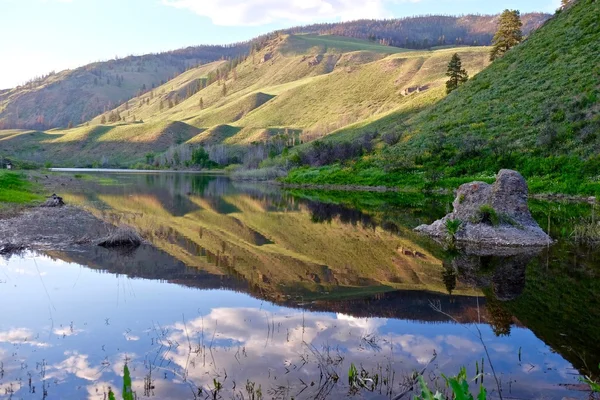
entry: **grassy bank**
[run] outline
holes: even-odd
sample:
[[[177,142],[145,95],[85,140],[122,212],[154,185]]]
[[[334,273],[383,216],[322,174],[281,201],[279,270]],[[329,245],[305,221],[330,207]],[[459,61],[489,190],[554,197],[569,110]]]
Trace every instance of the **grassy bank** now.
[[[564,11],[560,12],[526,40],[441,101],[412,113],[397,113],[368,124],[342,129],[323,140],[319,147],[312,144],[296,150],[301,154],[289,156],[291,161],[299,160],[298,165],[313,166],[293,170],[287,178],[288,183],[381,185],[418,188],[455,187],[457,183],[492,176],[501,168],[517,169],[526,178],[533,193],[558,193],[600,196],[600,158],[597,153],[600,146],[600,89],[598,85],[600,58],[600,32],[597,28],[597,16],[600,11],[600,3],[589,0],[580,0]],[[334,152],[326,160],[312,156],[330,140],[335,151],[344,142],[368,134],[374,136],[373,151],[366,149],[358,161],[345,161]]]
[[[25,175],[19,173],[4,171],[0,171],[0,203],[15,204],[25,204],[39,200],[43,197],[38,193],[38,188],[32,183],[27,180]]]
[[[22,208],[42,200],[43,197],[39,194],[40,190],[38,186],[27,180],[24,174],[0,170],[0,218],[4,218],[12,216]]]

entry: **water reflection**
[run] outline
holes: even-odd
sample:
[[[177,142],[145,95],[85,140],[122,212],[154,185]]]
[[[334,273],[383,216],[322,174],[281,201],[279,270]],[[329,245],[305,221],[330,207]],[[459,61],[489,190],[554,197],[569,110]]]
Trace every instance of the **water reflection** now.
[[[474,376],[476,363],[486,356],[474,325],[479,328],[503,383],[504,395],[519,398],[587,397],[586,392],[567,390],[578,384],[578,371],[592,374],[599,358],[597,330],[598,298],[597,253],[562,245],[537,253],[504,254],[500,257],[473,251],[450,255],[430,240],[414,235],[411,228],[445,213],[444,199],[428,199],[416,194],[401,195],[345,194],[284,192],[275,187],[232,183],[223,178],[172,174],[114,176],[115,184],[101,185],[93,182],[64,196],[69,202],[81,204],[106,221],[132,225],[154,244],[125,253],[91,247],[75,252],[55,251],[2,261],[0,301],[7,306],[0,327],[0,398],[106,398],[109,387],[120,388],[124,363],[129,364],[136,396],[177,399],[212,396],[216,382],[222,383],[221,398],[262,393],[264,398],[337,398],[348,394],[347,372],[351,362],[380,377],[380,386],[374,393],[360,393],[366,398],[389,398],[390,393],[398,393],[412,369],[420,369],[437,353],[436,363],[428,369],[430,379],[440,382],[441,373],[455,373],[464,364]],[[495,389],[489,374],[486,378],[490,393]]]
[[[41,256],[29,255],[22,259],[13,259],[3,268],[11,282],[0,295],[4,304],[12,297],[29,310],[24,314],[12,306],[4,317],[17,327],[0,332],[1,361],[4,367],[2,385],[11,384],[15,398],[43,398],[42,391],[48,392],[48,398],[103,398],[109,387],[119,388],[125,361],[130,366],[134,389],[139,397],[150,396],[163,399],[193,398],[200,388],[206,394],[213,390],[215,379],[223,384],[222,398],[231,398],[234,394],[247,396],[247,383],[261,389],[266,398],[316,398],[324,383],[319,378],[324,364],[342,378],[327,388],[331,398],[347,395],[349,388],[344,378],[351,362],[386,379],[379,392],[363,394],[372,398],[386,398],[388,390],[398,391],[409,373],[427,363],[435,351],[439,356],[430,369],[430,377],[435,379],[442,373],[467,365],[473,373],[473,361],[484,357],[484,350],[467,325],[438,321],[434,324],[407,320],[386,318],[358,318],[342,313],[310,312],[277,306],[240,294],[219,290],[206,292],[151,280],[132,279],[82,268],[77,265]],[[556,393],[555,382],[575,382],[570,366],[526,329],[516,328],[510,337],[496,337],[487,325],[480,325],[487,345],[503,378],[511,383],[511,393],[527,398],[536,393]],[[49,294],[43,293],[41,280],[28,278],[39,271]],[[522,348],[521,361],[517,356],[518,347]],[[525,378],[521,369],[529,370]]]

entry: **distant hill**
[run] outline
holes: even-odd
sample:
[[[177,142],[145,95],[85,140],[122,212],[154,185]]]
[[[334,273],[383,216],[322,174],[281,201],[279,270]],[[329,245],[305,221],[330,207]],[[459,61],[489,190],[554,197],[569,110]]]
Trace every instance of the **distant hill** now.
[[[320,138],[336,130],[357,122],[366,123],[394,111],[413,112],[443,98],[446,67],[453,53],[458,52],[470,74],[474,75],[489,64],[489,47],[463,47],[434,50],[412,51],[351,38],[322,35],[287,35],[281,34],[265,42],[247,58],[236,61],[218,61],[193,68],[160,86],[71,129],[57,129],[46,131],[8,130],[0,131],[0,153],[40,163],[50,162],[55,165],[86,166],[127,166],[142,162],[154,163],[155,157],[174,157],[173,153],[160,154],[179,144],[207,145],[226,144],[233,148],[250,148],[257,143],[275,143],[281,148],[286,141],[298,144]],[[255,159],[241,151],[238,161],[255,167],[266,156],[257,154]],[[235,155],[230,154],[225,162],[234,162]]]
[[[363,20],[335,23],[326,23],[295,27],[281,31],[290,34],[314,34],[343,36],[373,41],[382,44],[411,49],[427,49],[433,46],[458,45],[473,45],[486,46],[490,45],[497,28],[498,15],[479,15],[451,16],[429,15],[424,16],[379,20]],[[540,27],[551,15],[543,13],[528,13],[521,16],[524,34],[528,35],[534,30]]]
[[[94,63],[72,70],[67,70],[31,80],[27,83],[14,89],[0,90],[0,129],[45,129],[59,127],[67,127],[69,123],[78,124],[86,121],[107,110],[111,109],[127,100],[162,84],[192,67],[222,59],[234,58],[247,53],[250,47],[249,42],[227,46],[197,46],[163,53],[129,57]]]
[[[33,79],[25,85],[10,90],[0,90],[0,129],[36,129],[65,128],[71,123],[77,125],[119,105],[125,101],[159,86],[190,68],[199,65],[223,59],[229,60],[249,53],[250,48],[258,51],[279,34],[303,34],[343,36],[352,39],[370,40],[373,44],[415,49],[426,49],[437,46],[476,45],[489,45],[496,28],[496,16],[482,16],[471,15],[462,17],[432,16],[385,20],[366,20],[298,27],[259,37],[248,42],[226,46],[198,46],[164,53],[130,57],[91,64],[76,69],[53,73],[44,77]],[[523,15],[525,34],[538,27],[548,18],[547,14],[536,13]],[[338,51],[347,52],[352,50],[346,42]],[[362,43],[353,50],[367,50],[367,43]],[[326,41],[319,41],[318,45],[327,46]],[[389,48],[388,53],[397,51]],[[311,45],[307,41],[302,45]]]
[[[295,171],[288,179],[293,182],[306,182],[424,187],[446,183],[450,188],[471,178],[490,179],[501,168],[515,168],[525,175],[532,190],[568,193],[600,194],[600,31],[600,3],[596,0],[579,0],[573,2],[523,42],[440,102],[417,113],[394,112],[368,124],[358,124],[341,130],[327,138],[334,143],[377,130],[382,136],[394,133],[400,142],[392,146],[384,146],[381,150],[358,163]]]

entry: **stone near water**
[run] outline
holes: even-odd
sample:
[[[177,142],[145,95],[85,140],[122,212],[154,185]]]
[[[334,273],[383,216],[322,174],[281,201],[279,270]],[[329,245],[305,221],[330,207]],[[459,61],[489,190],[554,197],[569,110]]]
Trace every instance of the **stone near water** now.
[[[501,170],[497,176],[496,182],[492,185],[482,182],[472,182],[460,186],[453,204],[454,211],[430,225],[421,225],[415,230],[437,238],[450,238],[446,225],[447,221],[457,220],[461,221],[461,225],[453,238],[458,242],[497,246],[540,246],[552,243],[552,239],[541,229],[530,213],[527,202],[528,198],[528,188],[525,180],[517,171],[509,170]]]
[[[65,205],[65,204],[62,197],[60,197],[55,194],[54,194],[48,198],[41,206],[42,207],[61,207]]]

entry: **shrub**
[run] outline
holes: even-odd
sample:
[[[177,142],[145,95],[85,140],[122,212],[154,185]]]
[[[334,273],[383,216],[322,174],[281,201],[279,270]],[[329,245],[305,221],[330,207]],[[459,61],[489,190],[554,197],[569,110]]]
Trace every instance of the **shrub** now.
[[[445,227],[447,232],[450,237],[455,237],[462,225],[462,221],[458,219],[449,219],[445,221]]]
[[[490,225],[495,226],[499,225],[500,219],[496,211],[491,205],[485,204],[480,207],[478,217],[479,221],[478,222]]]

